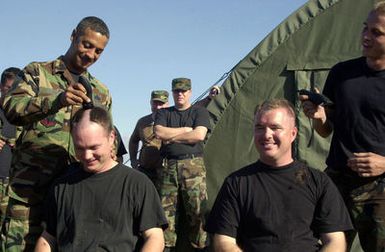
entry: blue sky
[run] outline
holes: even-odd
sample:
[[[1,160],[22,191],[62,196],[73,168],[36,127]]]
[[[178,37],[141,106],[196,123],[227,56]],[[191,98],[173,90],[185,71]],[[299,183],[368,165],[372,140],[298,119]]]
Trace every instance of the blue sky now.
[[[46,61],[51,60],[65,53],[69,46],[71,31],[83,17],[92,15],[100,17],[109,25],[111,35],[110,42],[99,60],[88,70],[109,87],[113,98],[113,116],[126,144],[139,118],[150,113],[149,98],[151,91],[155,89],[163,89],[170,90],[172,79],[176,77],[187,77],[192,80],[193,90],[193,100],[202,93],[241,60],[273,29],[294,11],[308,1],[302,0],[240,0],[236,1],[224,0],[146,0],[138,1],[124,0],[110,1],[92,0],[68,0],[64,1],[46,0],[15,0],[11,1],[1,1],[0,10],[1,37],[0,42],[0,71],[10,66],[23,67],[33,61]]]

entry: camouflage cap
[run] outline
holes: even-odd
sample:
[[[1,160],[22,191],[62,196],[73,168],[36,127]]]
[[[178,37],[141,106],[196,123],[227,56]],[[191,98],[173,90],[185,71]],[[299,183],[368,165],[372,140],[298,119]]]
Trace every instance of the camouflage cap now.
[[[151,100],[154,101],[160,101],[164,103],[168,102],[169,93],[165,90],[155,90],[151,92]]]
[[[172,90],[190,90],[191,88],[191,80],[187,78],[176,78],[172,80]]]

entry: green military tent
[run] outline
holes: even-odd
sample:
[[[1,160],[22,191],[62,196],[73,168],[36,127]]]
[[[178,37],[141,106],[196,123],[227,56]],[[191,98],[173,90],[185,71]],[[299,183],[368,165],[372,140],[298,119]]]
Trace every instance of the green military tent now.
[[[361,52],[360,39],[361,30],[369,10],[374,6],[375,0],[310,0],[291,15],[278,26],[243,59],[233,68],[227,79],[223,82],[222,91],[207,107],[211,115],[213,129],[205,147],[205,161],[207,169],[209,198],[211,206],[224,179],[229,173],[255,161],[258,157],[253,142],[253,114],[255,106],[268,98],[286,98],[294,104],[297,110],[297,119],[299,134],[294,147],[296,158],[304,161],[314,168],[324,169],[330,139],[323,139],[316,134],[312,137],[312,128],[308,119],[303,114],[298,100],[297,91],[304,88],[309,89],[314,86],[322,90],[326,76],[331,67],[338,62],[360,56]],[[352,251],[361,251],[356,244]],[[313,139],[309,145],[309,138]]]

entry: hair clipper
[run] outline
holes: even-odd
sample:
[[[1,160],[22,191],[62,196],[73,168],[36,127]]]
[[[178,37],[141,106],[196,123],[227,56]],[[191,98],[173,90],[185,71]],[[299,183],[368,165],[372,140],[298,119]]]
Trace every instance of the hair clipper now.
[[[326,96],[316,92],[304,89],[302,89],[298,91],[299,95],[307,95],[309,100],[310,101],[316,105],[325,106],[329,106],[333,105],[333,102],[327,97]]]
[[[80,76],[79,79],[79,83],[83,85],[86,90],[88,96],[90,100],[90,102],[83,102],[83,108],[86,109],[90,109],[94,107],[92,95],[92,88],[90,84],[86,78],[84,76]]]

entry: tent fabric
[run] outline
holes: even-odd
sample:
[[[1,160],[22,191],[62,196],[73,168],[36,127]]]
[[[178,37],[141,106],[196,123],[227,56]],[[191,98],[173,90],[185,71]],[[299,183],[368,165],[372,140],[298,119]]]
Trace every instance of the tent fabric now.
[[[297,90],[304,88],[309,89],[314,86],[322,90],[327,75],[331,67],[341,61],[361,56],[360,39],[360,33],[369,10],[373,7],[375,0],[311,0],[298,9],[279,25],[244,58],[234,67],[232,72],[222,85],[222,92],[208,104],[213,129],[205,146],[205,161],[207,169],[207,175],[209,198],[209,206],[211,206],[225,177],[232,172],[258,159],[258,155],[255,149],[253,141],[253,118],[255,107],[266,99],[277,98],[286,98],[294,104],[297,112],[297,124],[299,131],[298,137],[293,147],[296,158],[302,160],[312,167],[322,170],[325,168],[325,160],[329,148],[330,138],[324,139],[315,132],[309,146],[309,140],[312,134],[311,122],[303,114],[298,99]]]

